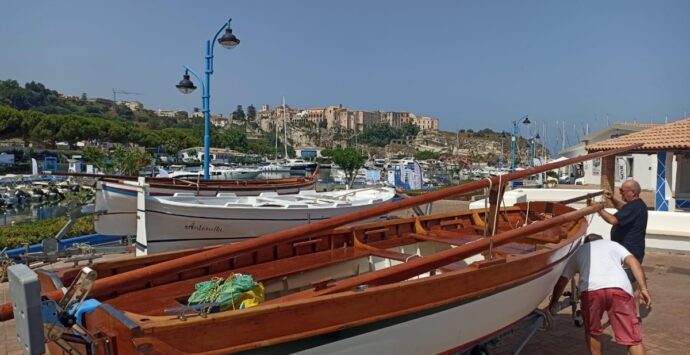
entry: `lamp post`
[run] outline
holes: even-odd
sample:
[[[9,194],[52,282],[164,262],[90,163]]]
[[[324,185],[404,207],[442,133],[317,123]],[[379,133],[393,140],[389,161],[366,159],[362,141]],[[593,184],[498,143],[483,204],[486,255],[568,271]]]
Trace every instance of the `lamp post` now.
[[[536,157],[536,141],[540,139],[539,133],[538,132],[535,136],[530,139],[530,166],[533,167],[534,165],[534,160]]]
[[[513,126],[513,130],[511,140],[511,172],[514,172],[516,168],[516,164],[517,142],[517,137],[519,134],[518,123],[520,122],[526,125],[528,125],[531,123],[527,115],[522,118],[518,120],[513,120],[512,122]]]
[[[229,19],[216,33],[212,40],[206,40],[205,70],[205,81],[188,66],[184,66],[185,72],[182,79],[176,87],[184,94],[188,94],[194,91],[196,87],[189,77],[189,73],[193,74],[201,84],[202,88],[202,104],[204,116],[204,179],[209,180],[210,133],[209,129],[210,121],[210,76],[213,72],[213,51],[216,40],[226,49],[232,49],[238,45],[240,41],[232,32],[230,27],[231,19]],[[219,38],[218,37],[223,30],[226,32]]]

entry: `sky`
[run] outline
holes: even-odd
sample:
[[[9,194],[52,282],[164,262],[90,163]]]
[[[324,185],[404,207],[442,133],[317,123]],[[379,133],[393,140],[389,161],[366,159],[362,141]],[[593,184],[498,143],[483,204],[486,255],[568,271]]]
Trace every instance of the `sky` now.
[[[0,80],[37,81],[64,94],[111,98],[113,88],[142,95],[118,95],[118,99],[138,100],[150,109],[190,110],[201,105],[201,90],[185,96],[176,90],[186,64],[202,75],[206,43],[229,18],[240,45],[231,50],[215,45],[214,72],[211,78],[211,112],[226,116],[238,106],[280,105],[283,95],[291,107],[312,108],[339,104],[356,110],[407,111],[440,119],[441,130],[475,129],[512,130],[512,121],[528,115],[533,125],[520,127],[520,134],[528,138],[538,132],[552,152],[563,143],[559,127],[565,125],[566,146],[577,143],[580,136],[615,122],[670,122],[687,116],[690,111],[690,0],[650,1],[479,1],[323,0],[227,1],[123,0],[104,2],[91,1],[5,0],[0,8]]]

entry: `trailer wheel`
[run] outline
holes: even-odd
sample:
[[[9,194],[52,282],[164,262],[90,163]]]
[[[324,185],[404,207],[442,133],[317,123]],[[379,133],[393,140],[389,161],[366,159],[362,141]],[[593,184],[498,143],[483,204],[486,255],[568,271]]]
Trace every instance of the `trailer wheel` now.
[[[482,344],[483,345],[477,345],[470,350],[469,355],[490,355],[486,346]]]
[[[582,327],[584,323],[583,322],[582,314],[581,310],[577,310],[575,313],[574,319],[573,319],[575,327]]]

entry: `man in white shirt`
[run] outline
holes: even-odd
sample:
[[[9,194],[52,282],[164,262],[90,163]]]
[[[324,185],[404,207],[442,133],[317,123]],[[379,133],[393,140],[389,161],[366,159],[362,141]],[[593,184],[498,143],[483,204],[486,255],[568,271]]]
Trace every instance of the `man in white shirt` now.
[[[645,354],[640,323],[636,316],[632,285],[628,279],[622,265],[626,264],[631,270],[640,287],[642,301],[649,308],[651,304],[651,298],[647,289],[645,276],[640,264],[634,256],[618,243],[602,239],[600,235],[590,234],[585,238],[585,242],[570,259],[554,289],[549,306],[549,310],[554,310],[558,303],[559,298],[568,282],[576,273],[580,274],[579,288],[581,292],[581,305],[588,346],[592,354],[601,354],[601,344],[598,337],[604,332],[601,321],[604,311],[606,311],[617,343],[628,346],[629,353],[633,355]]]

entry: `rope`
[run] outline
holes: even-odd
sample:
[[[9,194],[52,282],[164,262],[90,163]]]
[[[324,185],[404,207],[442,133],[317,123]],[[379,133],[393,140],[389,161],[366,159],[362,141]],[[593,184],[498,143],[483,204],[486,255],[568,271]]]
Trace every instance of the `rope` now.
[[[500,209],[500,201],[497,201],[496,206],[494,217],[492,233],[492,236],[495,235],[497,223],[498,216]],[[499,197],[500,196],[503,201],[503,197],[501,193],[502,191],[502,175],[499,175],[498,193],[497,197]]]
[[[488,177],[484,179],[487,179],[489,182],[489,186],[487,190],[486,189],[485,197],[484,202],[485,200],[485,206],[484,221],[484,225],[485,227],[483,233],[483,237],[486,237],[488,229],[489,222],[488,219],[488,213],[487,213],[489,209],[488,205],[490,197],[490,190],[491,192],[493,182],[491,178]]]
[[[523,227],[528,225],[528,219],[530,207],[530,202],[532,202],[528,200],[527,203],[527,207],[525,216],[525,220],[523,226]]]
[[[500,205],[501,201],[496,201],[496,208],[494,212],[494,219],[492,223],[493,227],[492,230],[492,234],[490,238],[489,253],[489,260],[493,260],[493,244],[494,242],[493,237],[496,233],[497,219],[500,209]],[[503,200],[502,191],[502,175],[499,175],[498,189],[497,196],[497,200],[499,197]]]

